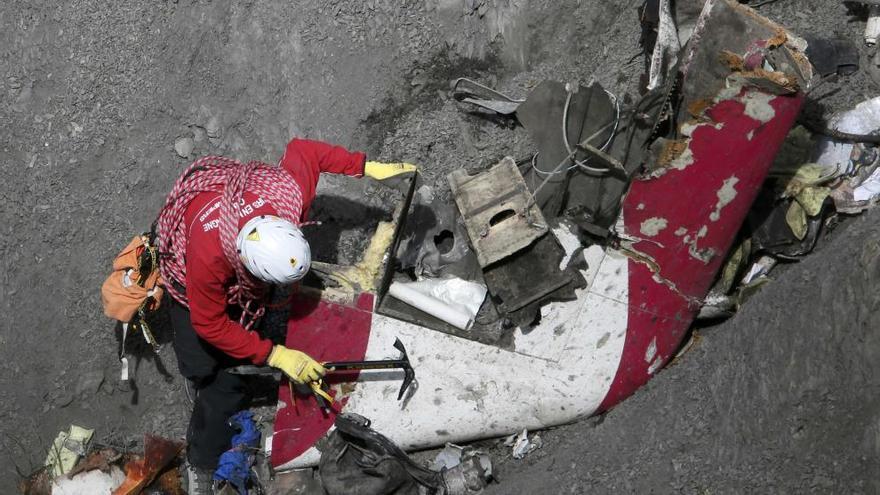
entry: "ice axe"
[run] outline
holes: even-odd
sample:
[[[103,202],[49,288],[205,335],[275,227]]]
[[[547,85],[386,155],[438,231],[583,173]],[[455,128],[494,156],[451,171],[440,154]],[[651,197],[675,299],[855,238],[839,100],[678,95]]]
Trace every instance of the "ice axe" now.
[[[340,372],[357,371],[400,369],[405,373],[398,396],[398,400],[402,399],[405,393],[415,379],[415,374],[403,344],[398,337],[392,345],[402,353],[399,359],[376,360],[323,362],[328,374]],[[241,375],[271,375],[280,376],[281,372],[277,369],[266,366],[243,365],[228,369],[229,373]]]
[[[398,395],[397,400],[401,400],[407,390],[411,385],[415,378],[415,374],[404,346],[397,337],[393,346],[401,352],[401,357],[397,359],[379,360],[326,362],[322,365],[327,369],[329,373],[345,371],[362,371],[369,370],[400,369],[404,371],[404,377]]]

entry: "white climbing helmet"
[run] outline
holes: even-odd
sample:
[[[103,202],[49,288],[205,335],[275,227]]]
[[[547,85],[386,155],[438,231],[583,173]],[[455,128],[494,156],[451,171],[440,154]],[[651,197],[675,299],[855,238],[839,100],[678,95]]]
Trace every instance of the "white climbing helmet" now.
[[[248,221],[240,231],[236,240],[236,246],[240,257],[247,270],[258,279],[272,284],[287,285],[302,279],[310,268],[311,258],[310,248],[300,229],[292,223],[279,217],[270,215],[261,215]]]

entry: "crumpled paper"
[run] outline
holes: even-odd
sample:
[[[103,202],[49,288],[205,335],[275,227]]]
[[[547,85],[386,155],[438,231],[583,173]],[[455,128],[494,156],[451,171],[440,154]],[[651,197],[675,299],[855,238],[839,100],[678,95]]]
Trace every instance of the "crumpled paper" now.
[[[522,459],[528,454],[543,447],[543,441],[537,433],[529,440],[527,429],[523,429],[519,434],[513,434],[505,439],[504,445],[512,447],[512,455],[514,459]]]
[[[51,476],[56,477],[65,474],[71,470],[75,465],[80,456],[85,455],[90,440],[95,430],[88,429],[75,425],[71,425],[68,431],[59,432],[48,452],[45,464],[51,467]]]

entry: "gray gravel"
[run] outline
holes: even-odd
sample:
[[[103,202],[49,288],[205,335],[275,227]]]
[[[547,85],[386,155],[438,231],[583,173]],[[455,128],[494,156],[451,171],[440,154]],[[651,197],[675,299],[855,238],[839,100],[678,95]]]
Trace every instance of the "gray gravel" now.
[[[291,135],[322,139],[366,150],[375,158],[408,160],[421,164],[426,176],[443,193],[446,173],[456,167],[477,170],[507,155],[526,157],[533,149],[523,129],[470,115],[448,98],[449,81],[465,75],[520,98],[543,79],[598,81],[619,95],[635,94],[642,63],[638,57],[637,0],[445,0],[441,2],[358,0],[227,2],[203,0],[100,2],[93,0],[9,0],[0,5],[0,163],[3,171],[0,252],[0,309],[7,316],[0,325],[0,441],[7,456],[0,471],[0,487],[7,493],[18,475],[38,467],[54,434],[72,423],[95,428],[98,441],[129,448],[146,432],[182,437],[188,412],[173,353],[167,345],[156,360],[148,353],[137,371],[137,392],[119,385],[114,326],[101,314],[99,288],[114,254],[135,234],[149,226],[177,174],[195,157],[210,153],[275,162]],[[865,360],[849,356],[854,342],[844,329],[869,329],[865,303],[869,286],[826,285],[824,290],[782,300],[772,290],[796,295],[806,284],[767,290],[725,329],[705,333],[703,344],[647,388],[667,402],[651,401],[640,394],[596,430],[584,425],[548,434],[546,447],[525,464],[544,470],[557,458],[553,473],[514,478],[521,465],[501,466],[510,481],[497,487],[501,493],[525,493],[514,487],[555,488],[557,478],[576,493],[592,479],[608,490],[650,491],[629,459],[640,459],[659,489],[731,491],[767,486],[762,474],[776,474],[782,488],[823,486],[851,474],[857,492],[855,471],[877,459],[876,401],[872,430],[858,429],[856,420],[869,409],[845,380],[868,387],[877,340],[860,343]],[[811,364],[785,372],[811,375],[809,400],[793,401],[792,382],[768,371],[766,382],[751,381],[770,364],[742,358],[752,348],[722,345],[732,334],[761,331],[788,313],[805,315],[824,307],[835,308],[834,320],[845,323],[816,345]],[[761,10],[797,31],[840,35],[859,42],[863,21],[849,21],[841,3],[828,0],[781,0]],[[830,110],[847,108],[877,91],[861,72],[825,86],[813,96]],[[715,405],[725,414],[674,409],[734,397],[729,383],[760,385],[763,408],[754,408],[752,396]],[[664,440],[668,455],[651,458],[647,441],[671,431],[694,432],[696,448],[686,450],[682,441]],[[828,262],[804,265],[803,277],[844,276],[857,259],[855,251],[829,270]],[[827,456],[845,440],[876,453],[865,462],[849,456],[838,470]],[[765,356],[791,357],[780,346],[796,338],[762,341]],[[840,249],[866,245],[865,219]],[[802,417],[801,440],[794,441],[784,417]],[[359,246],[357,227],[338,236],[341,247]],[[622,450],[595,470],[587,465],[615,445]],[[380,203],[382,192],[358,185],[366,205]],[[745,449],[750,443],[776,439],[780,448]],[[607,441],[574,441],[607,428]],[[750,422],[760,425],[743,437],[735,427]],[[760,471],[757,466],[769,458],[780,471]],[[808,473],[807,481],[794,483],[794,473]]]

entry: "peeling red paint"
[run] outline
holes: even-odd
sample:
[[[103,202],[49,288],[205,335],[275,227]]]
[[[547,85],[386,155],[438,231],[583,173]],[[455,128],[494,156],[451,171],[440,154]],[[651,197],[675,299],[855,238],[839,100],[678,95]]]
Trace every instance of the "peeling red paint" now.
[[[630,304],[629,327],[643,329],[639,332],[628,332],[621,362],[627,369],[620,369],[601,409],[608,409],[650,379],[650,365],[643,358],[647,346],[655,342],[658,357],[666,363],[677,349],[698,308],[692,301],[702,299],[707,292],[768,171],[778,150],[800,111],[804,98],[801,94],[794,96],[774,96],[768,100],[775,116],[766,123],[746,115],[746,104],[735,99],[721,101],[707,109],[706,114],[712,122],[725,124],[719,129],[712,125],[701,125],[693,130],[688,146],[695,159],[690,168],[669,171],[661,177],[645,181],[634,181],[623,203],[623,218],[628,232],[638,232],[640,224],[652,217],[665,217],[671,227],[658,232],[651,242],[636,242],[633,247],[656,263],[660,276],[667,283],[659,283],[647,264],[631,259],[629,269],[631,301],[645,301],[640,305]],[[683,242],[682,229],[689,233],[698,233],[705,228],[704,235],[699,238],[699,249],[712,249],[714,255],[704,262],[691,256],[692,246]],[[718,192],[735,173],[737,194],[723,208],[723,215],[713,216],[718,202]],[[670,201],[670,199],[686,197],[686,201]]]
[[[803,106],[810,70],[805,57],[794,48],[786,31],[749,9],[727,0],[708,0],[681,67],[685,107],[679,113],[690,119],[680,124],[678,136],[670,137],[652,170],[632,182],[622,204],[624,234],[628,240],[621,248],[629,258],[629,290],[628,327],[619,369],[599,410],[606,410],[633,393],[676,352],[725,258],[762,184],[783,141]],[[789,52],[783,59],[792,73],[772,69],[764,60],[782,50]],[[665,229],[651,229],[650,239],[635,237],[657,218],[666,219]],[[729,73],[717,79],[704,76],[718,71]],[[748,28],[732,32],[729,26],[747,24]],[[756,38],[742,39],[747,32]]]

